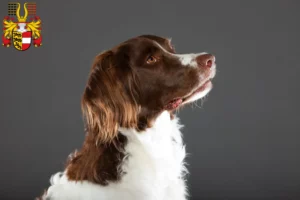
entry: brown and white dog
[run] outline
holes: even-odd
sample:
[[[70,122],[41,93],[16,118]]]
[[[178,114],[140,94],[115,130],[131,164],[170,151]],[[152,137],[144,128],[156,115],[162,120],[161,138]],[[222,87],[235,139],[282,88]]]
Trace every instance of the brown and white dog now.
[[[91,69],[90,75],[82,99],[82,107],[86,128],[86,138],[82,148],[71,156],[64,171],[57,173],[50,178],[51,185],[40,199],[48,200],[184,200],[188,197],[185,181],[185,175],[187,171],[184,165],[184,160],[186,153],[182,140],[178,118],[172,113],[179,107],[204,97],[212,88],[211,80],[216,74],[215,56],[206,53],[190,54],[176,54],[170,40],[152,35],[143,35],[126,41],[113,48],[98,55]]]

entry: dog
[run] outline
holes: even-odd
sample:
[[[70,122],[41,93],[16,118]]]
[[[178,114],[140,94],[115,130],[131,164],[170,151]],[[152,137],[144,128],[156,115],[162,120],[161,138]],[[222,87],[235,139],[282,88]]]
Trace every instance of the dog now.
[[[186,182],[186,176],[188,172],[185,166],[185,160],[186,153],[180,130],[182,126],[174,112],[179,108],[206,96],[212,89],[212,81],[216,73],[215,57],[211,54],[206,53],[188,54],[177,54],[170,39],[152,35],[142,35],[130,39],[96,56],[81,101],[86,133],[85,141],[81,149],[70,155],[64,170],[53,175],[50,180],[51,185],[39,199],[44,200],[176,200],[185,200],[189,197]]]

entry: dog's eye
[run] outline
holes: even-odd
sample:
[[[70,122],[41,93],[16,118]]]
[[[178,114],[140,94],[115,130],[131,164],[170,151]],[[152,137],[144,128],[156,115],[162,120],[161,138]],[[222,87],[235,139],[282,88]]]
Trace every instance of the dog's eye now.
[[[152,64],[158,61],[157,60],[154,56],[150,56],[148,57],[146,62],[148,63],[146,64]]]

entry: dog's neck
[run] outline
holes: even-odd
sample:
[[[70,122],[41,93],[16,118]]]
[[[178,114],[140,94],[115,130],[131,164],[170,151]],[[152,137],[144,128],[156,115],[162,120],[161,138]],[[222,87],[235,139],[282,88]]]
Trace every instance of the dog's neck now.
[[[165,112],[160,113],[155,120],[151,123],[151,127],[146,128],[144,131],[137,132],[137,130],[124,128],[123,127],[119,128],[119,132],[123,135],[127,137],[129,141],[140,140],[142,140],[146,138],[151,139],[161,140],[169,137],[173,123],[169,112],[167,111],[163,111]],[[165,133],[163,134],[159,134],[163,132]]]
[[[184,197],[187,193],[184,176],[187,172],[184,164],[185,152],[185,148],[182,142],[180,128],[177,118],[170,118],[170,113],[163,111],[153,122],[153,126],[141,132],[137,132],[136,129],[119,128],[119,139],[115,141],[115,145],[97,147],[92,139],[87,137],[84,147],[73,157],[64,173],[57,173],[52,180],[48,196],[55,195],[62,197],[66,195],[72,196],[72,199],[86,199],[87,196],[96,199],[103,197],[110,200],[117,199],[185,199]],[[80,174],[78,179],[75,174]],[[75,180],[82,180],[76,183]]]
[[[91,135],[87,135],[82,149],[76,153],[67,165],[67,175],[70,180],[85,180],[103,185],[107,185],[111,181],[119,181],[125,172],[120,167],[125,160],[128,159],[128,155],[139,153],[128,149],[124,149],[128,146],[129,148],[136,145],[127,145],[130,144],[141,144],[142,148],[148,151],[151,156],[156,157],[162,157],[170,152],[166,151],[171,143],[171,142],[176,142],[180,145],[182,143],[180,134],[173,134],[174,131],[178,131],[180,127],[177,122],[179,119],[171,117],[169,112],[165,111],[160,114],[153,122],[151,127],[139,132],[135,129],[119,128],[119,133],[117,138],[109,145],[96,145],[94,137]]]

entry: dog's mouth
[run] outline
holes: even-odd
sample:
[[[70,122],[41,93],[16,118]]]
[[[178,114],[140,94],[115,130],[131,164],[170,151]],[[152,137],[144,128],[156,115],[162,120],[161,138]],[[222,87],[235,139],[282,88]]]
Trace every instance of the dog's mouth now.
[[[200,86],[190,94],[183,98],[183,103],[186,102],[191,101],[189,100],[193,99],[193,97],[198,95],[198,94],[203,92],[208,88],[212,86],[212,82],[210,81],[213,79],[209,79],[206,81]]]
[[[176,98],[172,100],[168,103],[167,102],[166,109],[169,110],[173,110],[186,103],[191,102],[200,98],[206,95],[208,93],[204,91],[206,91],[212,88],[212,81],[211,83],[212,78],[209,78],[209,79],[205,81],[197,88],[190,93],[185,96],[177,98]]]

